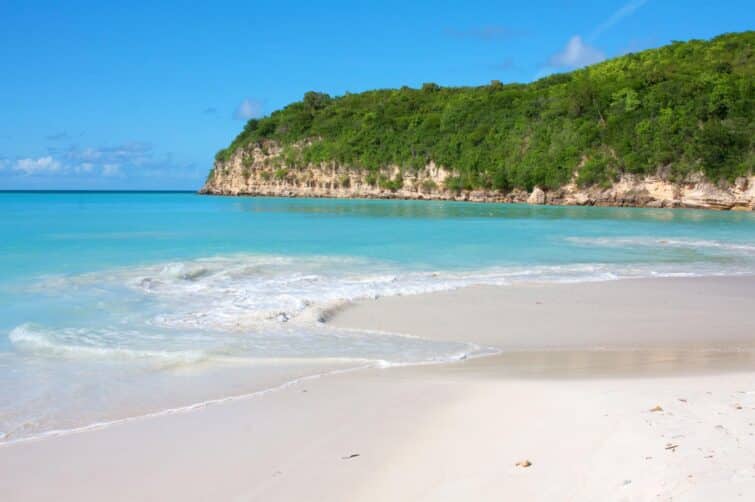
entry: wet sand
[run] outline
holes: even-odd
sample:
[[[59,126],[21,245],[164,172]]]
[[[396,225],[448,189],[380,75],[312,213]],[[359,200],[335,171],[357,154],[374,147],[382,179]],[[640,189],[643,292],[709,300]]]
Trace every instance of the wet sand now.
[[[755,497],[755,300],[755,278],[629,280],[604,283],[467,288],[451,292],[364,301],[333,314],[329,321],[339,326],[390,331],[431,338],[465,341],[503,349],[500,355],[446,364],[357,371],[305,381],[273,393],[183,413],[133,421],[99,430],[0,447],[0,492],[5,500],[527,500],[748,500]]]

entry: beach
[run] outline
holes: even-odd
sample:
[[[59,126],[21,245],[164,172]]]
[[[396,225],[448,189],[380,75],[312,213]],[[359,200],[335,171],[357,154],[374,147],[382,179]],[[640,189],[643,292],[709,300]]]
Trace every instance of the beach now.
[[[269,393],[179,413],[133,420],[99,429],[0,446],[0,487],[4,500],[644,500],[747,500],[755,495],[755,321],[752,312],[755,278],[731,277],[643,279],[572,284],[532,284],[513,286],[475,286],[444,292],[364,300],[329,313],[328,324],[355,329],[383,330],[442,340],[462,341],[501,348],[500,354],[449,363],[357,370],[307,379]]]
[[[7,73],[0,89],[0,207],[0,502],[248,502],[755,501],[755,35],[749,3],[613,2],[474,3],[240,3],[220,9],[210,2],[180,9],[157,2],[117,9],[107,5],[0,3]]]

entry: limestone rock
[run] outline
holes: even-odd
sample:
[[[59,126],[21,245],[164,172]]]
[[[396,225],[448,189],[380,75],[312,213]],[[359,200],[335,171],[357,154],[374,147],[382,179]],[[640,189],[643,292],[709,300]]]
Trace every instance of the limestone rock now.
[[[532,192],[527,199],[527,203],[532,204],[545,204],[546,200],[545,192],[538,187],[534,187]]]
[[[227,161],[217,161],[200,194],[305,197],[452,200],[478,202],[497,202],[543,204],[657,207],[679,207],[752,211],[755,204],[755,176],[737,178],[731,186],[718,186],[706,180],[701,173],[694,173],[682,182],[669,182],[666,177],[623,174],[609,187],[580,187],[573,181],[561,187],[546,192],[538,186],[529,193],[518,188],[507,192],[483,189],[455,191],[448,189],[444,183],[453,175],[453,170],[431,162],[417,170],[403,170],[398,166],[387,166],[378,173],[357,169],[331,162],[317,164],[289,166],[283,153],[283,149],[273,141],[264,141],[248,148],[236,150]]]

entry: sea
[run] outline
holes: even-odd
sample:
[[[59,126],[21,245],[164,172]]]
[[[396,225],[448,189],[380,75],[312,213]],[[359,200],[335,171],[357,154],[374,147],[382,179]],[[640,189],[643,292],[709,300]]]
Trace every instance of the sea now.
[[[337,329],[323,321],[329,312],[356,300],[448,290],[476,284],[501,285],[619,280],[646,277],[677,277],[755,274],[755,213],[670,209],[563,207],[430,201],[299,199],[202,196],[185,192],[2,192],[0,202],[0,445],[64,434],[154,415],[177,413],[230,400],[254,398],[301,381],[336,372],[447,362],[494,353],[497,348],[430,340],[393,333]]]

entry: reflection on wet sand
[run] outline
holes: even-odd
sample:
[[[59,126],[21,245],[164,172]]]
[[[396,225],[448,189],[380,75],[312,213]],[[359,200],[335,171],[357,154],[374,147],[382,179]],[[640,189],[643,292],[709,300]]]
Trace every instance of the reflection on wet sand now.
[[[459,364],[448,367],[448,371],[455,372],[475,371],[482,376],[536,378],[651,377],[749,371],[755,370],[755,347],[743,347],[735,349],[694,348],[676,349],[655,348],[649,349],[513,351],[475,361],[474,365]]]

